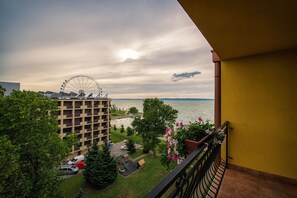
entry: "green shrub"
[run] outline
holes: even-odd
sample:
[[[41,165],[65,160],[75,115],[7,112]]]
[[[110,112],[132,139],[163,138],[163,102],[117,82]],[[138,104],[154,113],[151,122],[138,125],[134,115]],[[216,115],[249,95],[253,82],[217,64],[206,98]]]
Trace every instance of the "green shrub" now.
[[[135,146],[135,142],[131,139],[130,138],[126,144],[128,148],[128,151],[132,154],[133,152],[134,154],[136,150]]]
[[[133,129],[129,126],[127,128],[127,136],[132,136],[134,133]]]

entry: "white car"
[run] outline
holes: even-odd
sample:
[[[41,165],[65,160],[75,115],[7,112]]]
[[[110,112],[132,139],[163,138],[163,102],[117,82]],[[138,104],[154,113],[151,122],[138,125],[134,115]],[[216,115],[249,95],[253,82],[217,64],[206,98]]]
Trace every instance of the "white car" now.
[[[80,155],[73,158],[74,159],[69,160],[67,164],[69,165],[73,165],[77,163],[78,162],[83,161],[85,159],[84,156],[85,155]]]
[[[121,145],[121,150],[128,150],[128,148],[126,144],[124,143],[125,144]]]

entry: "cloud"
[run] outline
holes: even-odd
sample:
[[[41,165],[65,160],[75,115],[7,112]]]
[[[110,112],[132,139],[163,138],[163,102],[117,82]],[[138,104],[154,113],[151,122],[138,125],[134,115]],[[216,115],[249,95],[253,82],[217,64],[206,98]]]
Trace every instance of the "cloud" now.
[[[201,74],[201,72],[197,71],[193,71],[195,72],[188,72],[190,73],[186,72],[177,74],[175,73],[173,74],[171,79],[173,79],[171,80],[175,82],[177,81],[191,78],[195,76],[196,75]]]
[[[0,77],[1,81],[17,81],[21,83],[21,88],[34,91],[45,90],[58,91],[62,82],[72,76],[79,74],[87,75],[95,79],[103,89],[108,91],[110,97],[137,97],[138,93],[142,97],[156,95],[156,97],[212,97],[213,81],[213,69],[211,59],[210,46],[177,1],[167,0],[158,0],[142,1],[136,0],[124,1],[120,0],[92,1],[83,2],[79,0],[49,1],[28,0],[24,3],[17,0],[0,0]],[[171,77],[173,73],[181,74],[185,71],[197,71],[201,71],[201,76],[197,78],[192,78],[185,81],[181,80],[186,78],[178,77],[179,83],[172,83]],[[124,61],[119,52],[129,49],[134,50],[141,55],[136,59],[128,59]]]

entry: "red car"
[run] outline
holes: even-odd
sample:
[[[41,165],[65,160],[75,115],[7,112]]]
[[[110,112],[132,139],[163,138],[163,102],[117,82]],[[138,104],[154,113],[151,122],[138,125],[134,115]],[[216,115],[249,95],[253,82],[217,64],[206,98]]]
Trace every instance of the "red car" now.
[[[84,169],[85,167],[85,162],[83,161],[79,161],[81,162],[77,162],[75,165],[76,167],[80,169]]]

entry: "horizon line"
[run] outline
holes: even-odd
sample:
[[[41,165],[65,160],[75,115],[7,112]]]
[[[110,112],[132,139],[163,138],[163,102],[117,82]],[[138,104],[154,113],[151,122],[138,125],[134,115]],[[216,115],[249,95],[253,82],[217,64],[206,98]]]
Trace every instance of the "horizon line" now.
[[[160,98],[158,99],[165,100],[214,100],[214,98],[168,98],[164,97],[166,98]],[[143,100],[147,98],[112,98],[110,99],[117,100]]]

